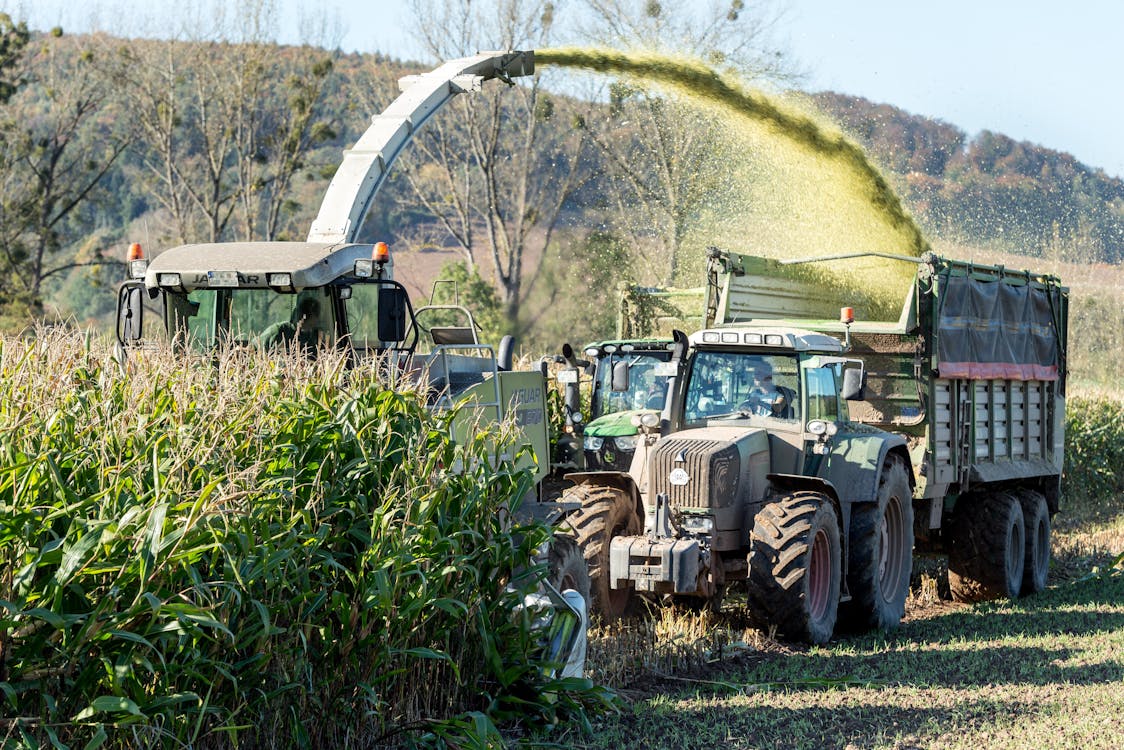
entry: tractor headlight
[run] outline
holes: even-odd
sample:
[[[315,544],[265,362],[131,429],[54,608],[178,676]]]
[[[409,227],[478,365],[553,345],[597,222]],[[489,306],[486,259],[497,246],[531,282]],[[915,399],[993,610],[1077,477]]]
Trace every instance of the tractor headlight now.
[[[628,436],[617,436],[613,438],[616,448],[623,451],[627,451],[631,452],[635,450],[639,439],[639,435],[632,435]]]
[[[714,527],[714,517],[707,515],[695,515],[683,514],[679,520],[679,524],[684,531],[688,533],[708,535],[713,533]]]
[[[586,435],[583,443],[586,450],[594,451],[601,450],[605,439],[596,436]]]

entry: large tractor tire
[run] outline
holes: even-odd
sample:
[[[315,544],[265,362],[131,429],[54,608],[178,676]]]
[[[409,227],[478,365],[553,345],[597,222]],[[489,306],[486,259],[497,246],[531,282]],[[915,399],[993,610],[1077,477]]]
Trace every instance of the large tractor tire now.
[[[628,493],[619,488],[584,484],[580,484],[566,490],[562,498],[563,502],[580,501],[580,508],[569,515],[566,520],[574,533],[588,567],[592,598],[591,611],[598,611],[604,620],[611,621],[631,613],[635,595],[632,587],[616,589],[611,588],[609,577],[610,544],[613,537],[639,535],[643,529],[643,523]]]
[[[755,516],[749,558],[748,591],[749,617],[759,627],[766,630],[774,627],[786,638],[818,644],[828,641],[832,635],[837,618],[841,580],[841,550],[838,518],[828,497],[817,492],[795,492],[767,505]]]
[[[1025,533],[1025,559],[1021,593],[1025,595],[1040,592],[1046,587],[1051,556],[1051,524],[1048,505],[1045,496],[1033,490],[1023,490],[1019,494],[1024,519]]]
[[[984,496],[965,496],[961,500],[950,528],[949,557],[949,586],[954,601],[975,602],[1006,597],[1015,598],[1021,593],[1024,572],[1026,532],[1021,502],[1015,494],[1003,490]]]
[[[862,630],[873,628],[888,631],[897,628],[903,618],[911,579],[914,539],[912,494],[905,464],[900,457],[891,455],[885,463],[879,485],[877,502],[852,505],[848,546],[848,588],[852,599],[840,605],[840,622],[849,629]]]
[[[548,581],[560,592],[570,589],[577,591],[584,598],[588,612],[590,603],[591,587],[588,565],[577,542],[573,537],[562,534],[555,534],[548,552]]]

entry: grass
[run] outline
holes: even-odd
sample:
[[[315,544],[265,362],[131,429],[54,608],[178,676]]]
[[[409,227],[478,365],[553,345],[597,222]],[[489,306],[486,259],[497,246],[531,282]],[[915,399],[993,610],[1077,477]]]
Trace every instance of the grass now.
[[[1120,396],[1100,389],[1075,397],[1067,436],[1074,458],[1067,470],[1062,510],[1054,519],[1054,556],[1048,590],[1020,600],[961,605],[938,599],[942,564],[934,560],[921,560],[903,626],[894,633],[841,638],[821,647],[808,648],[779,643],[749,628],[735,597],[716,615],[661,608],[649,619],[594,631],[589,662],[593,676],[616,688],[626,703],[621,713],[596,719],[593,735],[571,735],[573,748],[671,748],[721,746],[736,748],[1119,748],[1118,716],[1124,715],[1124,493],[1119,452],[1124,436]]]

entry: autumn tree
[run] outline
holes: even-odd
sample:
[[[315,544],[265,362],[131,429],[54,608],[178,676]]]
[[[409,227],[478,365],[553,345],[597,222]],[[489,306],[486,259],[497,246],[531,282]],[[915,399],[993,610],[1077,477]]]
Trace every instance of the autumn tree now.
[[[544,264],[534,261],[549,253],[564,204],[585,179],[580,157],[584,132],[570,126],[573,115],[565,99],[546,92],[540,70],[534,76],[517,79],[514,86],[491,85],[450,105],[452,116],[437,116],[415,141],[414,152],[404,164],[412,198],[420,202],[454,241],[470,269],[491,272],[501,299],[508,327],[512,332],[526,332],[523,305],[539,278]],[[554,4],[545,0],[507,0],[503,2],[473,2],[469,0],[412,0],[414,34],[429,55],[438,60],[462,57],[483,49],[531,49],[549,45],[555,32]]]
[[[0,115],[0,238],[0,297],[5,305],[33,314],[41,309],[42,283],[60,250],[77,236],[67,236],[66,220],[94,196],[129,141],[116,127],[105,80],[92,63],[94,53],[84,40],[64,37],[58,28],[50,35],[31,38],[20,56],[13,49],[27,33],[25,28],[13,27],[6,18],[0,18],[0,33],[8,85]]]
[[[170,40],[133,40],[117,44],[111,73],[129,104],[134,135],[142,145],[136,178],[146,183],[170,222],[164,234],[179,242],[237,239],[275,239],[284,229],[294,177],[304,168],[307,155],[315,144],[333,136],[332,126],[321,110],[324,87],[332,70],[332,54],[311,46],[283,50],[272,42],[276,10],[274,4],[243,0],[228,14],[216,5],[213,14],[191,26],[181,22],[181,31]]]
[[[707,112],[639,79],[610,81],[607,91],[589,95],[590,107],[585,119],[591,142],[596,146],[615,227],[630,238],[649,283],[672,284],[680,273],[681,257],[688,234],[715,194],[729,184],[729,166],[719,148],[726,124]],[[783,6],[775,2],[759,3],[748,9],[742,0],[715,1],[701,7],[659,2],[655,0],[582,0],[576,24],[578,37],[585,43],[633,52],[696,56],[713,66],[760,85],[794,81],[800,77],[773,39],[773,32],[783,16]],[[608,112],[599,102],[609,99]]]

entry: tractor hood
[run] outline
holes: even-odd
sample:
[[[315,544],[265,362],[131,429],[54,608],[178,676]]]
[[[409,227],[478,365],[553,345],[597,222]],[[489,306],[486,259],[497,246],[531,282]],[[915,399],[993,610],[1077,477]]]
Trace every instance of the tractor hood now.
[[[638,433],[638,428],[632,424],[632,417],[650,412],[655,412],[655,410],[629,410],[605,415],[588,423],[584,429],[584,434],[588,436],[605,437],[630,436]]]

